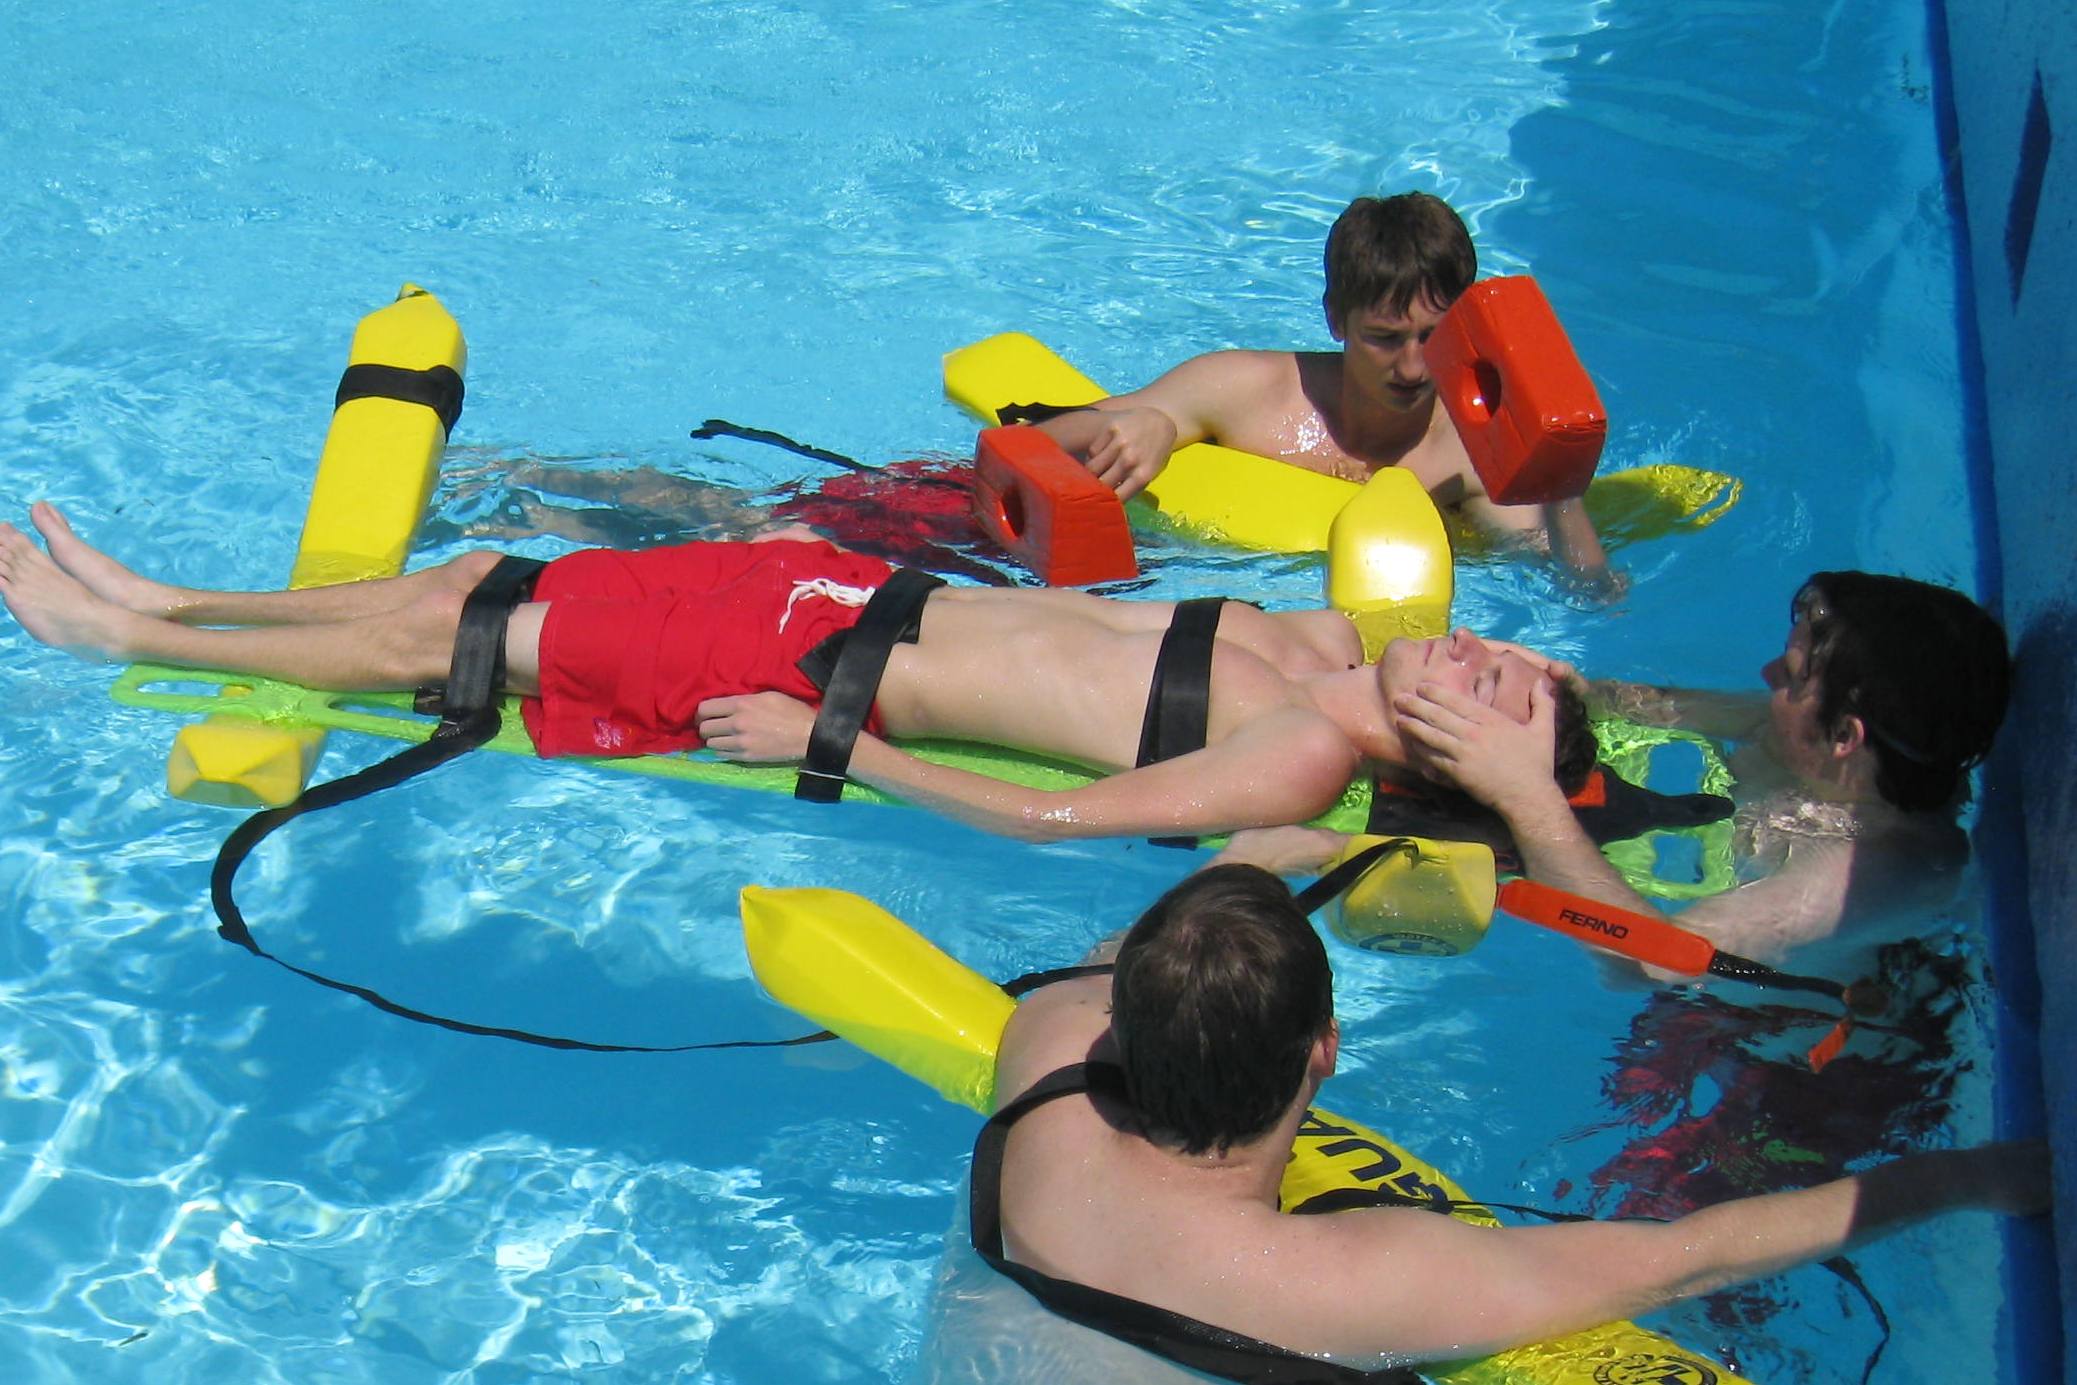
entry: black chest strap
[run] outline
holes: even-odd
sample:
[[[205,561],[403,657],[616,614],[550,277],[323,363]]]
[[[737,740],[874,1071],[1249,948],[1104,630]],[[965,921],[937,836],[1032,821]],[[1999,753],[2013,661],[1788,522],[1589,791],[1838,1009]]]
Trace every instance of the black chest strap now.
[[[1177,603],[1159,649],[1147,700],[1135,768],[1160,763],[1205,748],[1208,731],[1209,685],[1217,632],[1225,598],[1193,598]],[[1190,849],[1198,845],[1195,836],[1149,838],[1156,845]]]
[[[999,1208],[1002,1162],[1010,1127],[1027,1112],[1060,1097],[1091,1092],[1122,1102],[1126,1101],[1122,1072],[1112,1064],[1073,1064],[1049,1074],[989,1119],[978,1136],[973,1157],[970,1212],[973,1248],[987,1264],[1024,1288],[1045,1307],[1060,1316],[1190,1368],[1249,1385],[1417,1385],[1421,1377],[1404,1367],[1367,1371],[1302,1354],[1169,1310],[1076,1282],[1056,1278],[1006,1259]]]
[[[944,584],[943,580],[914,569],[897,568],[869,599],[856,624],[848,631],[827,681],[824,694],[796,780],[795,798],[806,801],[832,803],[840,800],[855,743],[870,714],[892,649],[931,593]]]

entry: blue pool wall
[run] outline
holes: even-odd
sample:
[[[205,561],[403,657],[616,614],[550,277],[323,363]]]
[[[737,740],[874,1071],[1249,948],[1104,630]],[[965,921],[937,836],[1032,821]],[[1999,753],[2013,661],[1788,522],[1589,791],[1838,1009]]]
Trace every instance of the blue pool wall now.
[[[2061,1341],[2015,1340],[2012,1379],[2077,1378],[2077,735],[2077,330],[2077,9],[2064,0],[1934,0],[1934,40],[1947,46],[1946,150],[1962,208],[1964,357],[1975,355],[1976,469],[1986,595],[2000,604],[2019,658],[2012,712],[1988,772],[1980,833],[1993,887],[1993,956],[2007,1013],[2001,1016],[1999,1123],[2011,1133],[2028,1133],[2044,1122],[2054,1148],[2058,1193],[2053,1251],[2040,1227],[2018,1229],[2018,1296],[2039,1295],[2036,1315],[2022,1302],[2014,1318],[2061,1324]],[[2044,1272],[2051,1254],[2061,1288]]]

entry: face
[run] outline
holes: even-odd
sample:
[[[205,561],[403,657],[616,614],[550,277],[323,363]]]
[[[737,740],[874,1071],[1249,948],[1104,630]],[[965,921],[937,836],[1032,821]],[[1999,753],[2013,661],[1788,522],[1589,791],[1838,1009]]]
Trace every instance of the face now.
[[[1501,711],[1511,719],[1526,724],[1530,718],[1530,688],[1538,682],[1548,682],[1547,676],[1534,664],[1518,654],[1492,646],[1468,630],[1460,627],[1447,635],[1424,640],[1397,640],[1388,645],[1378,664],[1379,681],[1387,700],[1424,683],[1437,684]]]
[[[1812,666],[1810,622],[1798,617],[1781,654],[1765,664],[1760,672],[1770,692],[1770,726],[1784,755],[1794,767],[1813,755],[1821,756],[1831,741],[1820,722],[1819,709],[1822,686]]]
[[[1404,413],[1423,405],[1434,393],[1423,348],[1448,307],[1427,298],[1416,298],[1401,315],[1380,304],[1349,314],[1340,324],[1333,324],[1336,338],[1344,343],[1344,367],[1348,379],[1357,385],[1362,394],[1392,412]]]

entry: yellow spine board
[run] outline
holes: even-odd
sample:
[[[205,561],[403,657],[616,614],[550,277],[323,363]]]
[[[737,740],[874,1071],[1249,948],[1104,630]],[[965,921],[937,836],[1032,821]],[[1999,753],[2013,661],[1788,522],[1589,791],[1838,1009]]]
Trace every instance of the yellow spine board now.
[[[393,575],[400,572],[432,491],[446,439],[442,421],[425,405],[380,398],[361,398],[336,408],[324,446],[289,584],[292,589]],[[278,806],[298,798],[321,752],[325,732],[309,725],[263,725],[243,716],[213,715],[178,731],[167,763],[168,792],[182,800],[237,807]],[[393,302],[362,319],[349,352],[349,365],[374,364],[421,371],[443,365],[462,375],[467,351],[459,326],[435,296],[407,283]]]
[[[1014,1005],[991,983],[956,961],[878,905],[848,891],[810,888],[776,889],[752,886],[741,892],[745,937],[754,973],[775,999],[979,1113],[993,1109],[994,1053]],[[1451,1385],[1604,1385],[1613,1380],[1684,1380],[1742,1384],[1722,1366],[1625,1321],[1471,1361],[1423,1367],[1424,1372]],[[1466,1193],[1442,1173],[1362,1124],[1316,1110],[1308,1112],[1280,1189],[1280,1203],[1287,1209],[1325,1191],[1381,1187],[1413,1197],[1467,1201]],[[1473,1207],[1452,1214],[1479,1225],[1499,1225],[1486,1209]]]

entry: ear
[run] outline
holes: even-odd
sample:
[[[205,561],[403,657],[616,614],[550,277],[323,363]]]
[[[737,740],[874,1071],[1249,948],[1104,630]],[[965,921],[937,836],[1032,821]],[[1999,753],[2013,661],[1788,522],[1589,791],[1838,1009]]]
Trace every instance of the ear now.
[[[1340,318],[1335,311],[1329,298],[1324,293],[1321,302],[1324,319],[1332,340],[1341,343],[1344,339],[1343,325]]]
[[[1337,1068],[1339,1044],[1338,1022],[1331,1020],[1325,1031],[1316,1041],[1309,1066],[1312,1074],[1322,1081],[1334,1075]]]
[[[1832,737],[1832,753],[1835,759],[1846,759],[1867,744],[1865,723],[1856,715],[1850,714],[1842,717]]]

